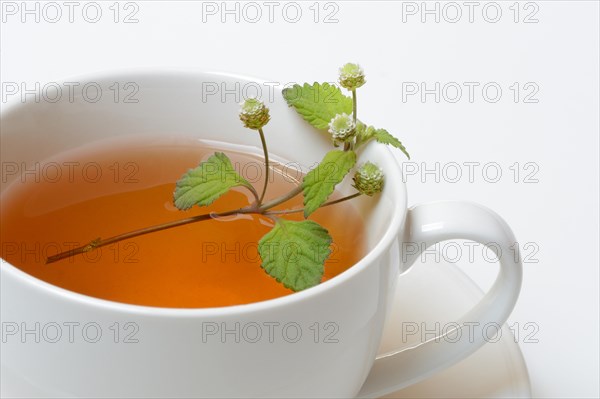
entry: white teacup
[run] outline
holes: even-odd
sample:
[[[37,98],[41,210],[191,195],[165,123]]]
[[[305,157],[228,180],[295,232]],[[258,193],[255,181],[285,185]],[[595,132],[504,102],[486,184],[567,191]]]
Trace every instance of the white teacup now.
[[[386,314],[399,274],[406,272],[424,248],[446,239],[471,239],[508,254],[515,239],[509,227],[498,215],[479,205],[463,202],[434,202],[407,209],[406,192],[400,168],[392,154],[382,145],[370,144],[362,153],[359,159],[376,161],[390,182],[378,198],[359,198],[353,202],[365,216],[369,250],[364,258],[344,273],[313,288],[281,298],[247,305],[200,309],[176,309],[136,306],[102,300],[64,290],[28,275],[4,260],[1,265],[2,367],[11,378],[19,378],[42,396],[72,397],[376,397],[410,385],[468,356],[485,343],[485,335],[476,331],[489,323],[504,324],[518,297],[522,277],[521,260],[501,256],[499,277],[490,291],[475,308],[456,323],[471,330],[469,334],[453,331],[453,339],[433,339],[420,345],[376,358]],[[92,94],[76,91],[72,98],[65,91],[59,101],[31,101],[11,106],[2,115],[2,162],[16,162],[26,167],[65,150],[109,137],[136,134],[184,134],[194,137],[257,146],[259,137],[243,128],[237,117],[242,95],[260,88],[273,116],[268,126],[270,152],[306,166],[319,161],[332,146],[326,136],[315,131],[284,103],[278,88],[271,92],[269,84],[235,76],[210,73],[172,72],[145,72],[75,79],[81,86],[90,81],[102,89],[102,99],[92,103]],[[132,104],[115,97],[115,81],[122,87],[129,81]],[[16,176],[3,176],[2,191]]]

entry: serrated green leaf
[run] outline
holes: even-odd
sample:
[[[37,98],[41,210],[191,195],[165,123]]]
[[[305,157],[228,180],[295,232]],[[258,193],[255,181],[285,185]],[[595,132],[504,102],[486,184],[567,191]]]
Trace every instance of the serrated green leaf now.
[[[409,160],[410,156],[407,151],[403,144],[396,138],[384,129],[375,129],[373,136],[376,140],[378,142],[383,144],[390,145],[399,149],[406,155]]]
[[[336,185],[342,181],[349,171],[356,164],[356,153],[353,151],[334,150],[327,153],[317,167],[312,170],[304,177],[302,185],[304,200],[304,216],[307,217],[322,205],[333,192]]]
[[[320,84],[315,82],[312,86],[306,83],[302,86],[296,84],[292,87],[283,90],[283,95],[288,104],[294,107],[299,114],[308,122],[315,127],[319,129],[326,129],[329,123],[334,116],[341,113],[352,114],[352,99],[342,94],[341,90],[336,86],[326,83]]]
[[[262,260],[262,268],[271,276],[286,287],[295,291],[299,291],[316,285],[320,282],[324,271],[324,263],[331,253],[330,247],[332,239],[327,230],[314,221],[292,221],[278,218],[274,228],[259,241],[258,251]]]
[[[177,181],[174,196],[174,203],[177,208],[181,210],[186,210],[195,205],[204,206],[209,205],[232,188],[238,186],[250,186],[250,183],[238,174],[234,169],[229,158],[223,152],[217,152],[197,167],[188,171]]]

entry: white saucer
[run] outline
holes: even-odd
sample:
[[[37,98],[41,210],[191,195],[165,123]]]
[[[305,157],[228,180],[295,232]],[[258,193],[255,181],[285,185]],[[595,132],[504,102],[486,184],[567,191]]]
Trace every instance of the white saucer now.
[[[412,347],[421,342],[421,334],[426,328],[430,331],[426,338],[431,340],[436,329],[443,329],[445,323],[450,323],[466,313],[483,295],[479,287],[465,274],[455,266],[446,262],[417,264],[405,275],[401,277],[398,283],[394,304],[386,326],[380,350],[382,354],[404,347]],[[505,325],[498,336],[468,358],[428,379],[387,396],[388,398],[531,398],[531,389],[527,369],[521,352],[509,327]],[[414,335],[409,333],[414,327],[420,331]],[[402,335],[403,322],[405,332],[403,339]],[[435,327],[437,321],[441,327]],[[491,329],[490,336],[495,332]]]
[[[481,290],[462,272],[455,266],[448,263],[429,262],[422,264],[417,264],[399,280],[394,304],[383,337],[380,353],[385,353],[401,347],[412,347],[420,342],[420,334],[402,337],[402,323],[415,323],[433,330],[437,321],[442,326],[447,322],[451,322],[467,311],[482,295]],[[473,355],[454,366],[424,381],[387,396],[391,398],[531,398],[531,392],[527,370],[521,353],[508,326],[504,326],[501,338],[496,342],[487,344]],[[0,397],[5,398],[45,397],[46,395],[22,379],[3,368],[1,374]]]

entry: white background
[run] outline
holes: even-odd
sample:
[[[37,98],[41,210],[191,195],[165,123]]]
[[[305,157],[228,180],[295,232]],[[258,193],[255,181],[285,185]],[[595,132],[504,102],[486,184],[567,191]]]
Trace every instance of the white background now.
[[[599,4],[594,1],[568,1],[504,2],[474,2],[470,23],[469,8],[462,1],[453,4],[426,2],[429,9],[439,8],[439,23],[434,14],[422,14],[422,2],[332,2],[315,6],[312,1],[298,3],[303,15],[294,24],[295,7],[284,13],[282,1],[274,9],[270,23],[268,6],[258,1],[263,17],[253,24],[257,10],[239,4],[238,23],[235,14],[223,15],[221,2],[211,3],[219,9],[216,14],[203,13],[202,2],[141,2],[109,8],[114,2],[99,2],[103,14],[97,23],[89,23],[82,14],[83,1],[74,9],[73,22],[69,22],[68,8],[58,1],[63,15],[57,23],[51,23],[57,12],[39,3],[39,23],[34,15],[23,15],[20,2],[2,2],[1,55],[2,106],[19,101],[19,95],[6,97],[6,83],[26,84],[28,88],[72,76],[97,71],[144,67],[168,67],[226,71],[282,82],[335,81],[338,67],[349,60],[359,62],[366,70],[368,82],[359,92],[359,117],[402,138],[415,162],[404,166],[406,171],[418,169],[416,174],[407,176],[410,204],[437,199],[468,199],[487,205],[507,218],[522,246],[527,244],[523,292],[509,323],[520,330],[520,344],[528,364],[535,397],[599,397],[599,348],[598,167],[599,129]],[[469,261],[466,246],[458,263],[485,289],[493,280],[497,267],[482,260],[481,248],[476,249],[476,261]],[[408,95],[406,89],[423,83],[431,90],[440,81],[440,101],[433,96]],[[526,341],[523,325],[534,322],[538,330]],[[434,174],[420,175],[425,168],[434,169],[439,161],[439,182]],[[478,162],[470,182],[469,170],[463,162]],[[453,161],[461,166],[462,178],[453,184],[457,170]],[[137,23],[124,23],[123,18],[133,12]],[[462,88],[462,97],[454,103],[456,84]],[[466,81],[476,85],[471,102]],[[503,92],[496,103],[494,87],[500,87]],[[502,175],[498,183],[494,181],[498,165]],[[519,87],[520,98],[515,101],[515,81]],[[94,19],[94,9],[88,9],[88,19]],[[481,88],[490,82],[486,98]],[[14,16],[10,11],[15,4],[19,9]],[[494,24],[498,7],[502,13]],[[120,10],[116,24],[114,9]],[[457,4],[462,16],[457,20]],[[320,10],[315,24],[315,8]],[[490,164],[485,174],[482,166]]]

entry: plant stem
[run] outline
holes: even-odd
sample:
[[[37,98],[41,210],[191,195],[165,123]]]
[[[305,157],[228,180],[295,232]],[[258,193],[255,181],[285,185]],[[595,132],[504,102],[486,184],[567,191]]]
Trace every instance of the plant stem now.
[[[136,230],[126,233],[104,239],[98,238],[85,245],[48,257],[46,261],[46,265],[60,260],[80,254],[127,239],[155,232],[210,219],[238,214],[258,213],[258,208],[254,207],[248,207],[220,213],[214,213],[204,214],[192,217]]]
[[[243,187],[247,188],[253,195],[255,198],[257,206],[259,206],[261,201],[259,197],[258,193],[254,187],[250,184],[246,185],[243,185]]]
[[[356,89],[353,89],[352,91],[353,109],[353,121],[356,126],[357,118],[357,102]]]
[[[262,193],[259,199],[258,200],[258,205],[260,206],[265,196],[269,180],[269,168],[270,170],[269,161],[269,155],[265,138],[262,128],[258,129],[260,135],[262,147],[263,149],[265,161],[265,180]]]
[[[359,196],[363,194],[359,192],[348,196],[335,200],[324,203],[320,208],[340,203],[345,201],[350,200]],[[266,212],[265,211],[264,215],[276,215],[296,213],[303,212],[305,208],[296,208],[298,209],[281,210],[277,210]]]
[[[299,185],[286,194],[282,196],[272,200],[264,204],[259,207],[259,211],[264,211],[276,206],[291,199],[299,194],[303,191],[302,185]]]
[[[204,214],[188,218],[165,223],[132,231],[104,239],[98,238],[85,245],[66,251],[54,255],[47,258],[46,264],[51,263],[80,254],[127,239],[184,225],[207,220],[217,217],[222,217],[237,214],[264,214],[266,210],[278,205],[296,196],[302,192],[302,186],[299,185],[286,194],[269,202],[259,206],[260,202],[254,205],[247,207],[225,212]],[[254,194],[258,201],[259,197],[253,187],[245,186]]]
[[[353,122],[356,127],[357,119],[357,100],[356,89],[352,90],[353,111]],[[349,150],[354,149],[354,142],[350,143],[351,142],[347,142],[344,147],[344,151],[348,151]]]
[[[294,197],[302,192],[302,187],[298,186],[288,193],[267,203],[259,207],[255,206],[251,206],[230,211],[218,213],[208,213],[144,228],[125,233],[104,239],[98,238],[91,241],[87,244],[79,247],[50,256],[46,259],[46,264],[54,263],[60,260],[91,251],[98,248],[128,239],[184,225],[237,214],[262,214],[271,218],[281,214],[288,214],[302,212],[305,208],[265,212],[265,211],[286,201]],[[357,192],[357,193],[335,200],[325,203],[321,207],[329,206],[355,198],[362,194]]]

